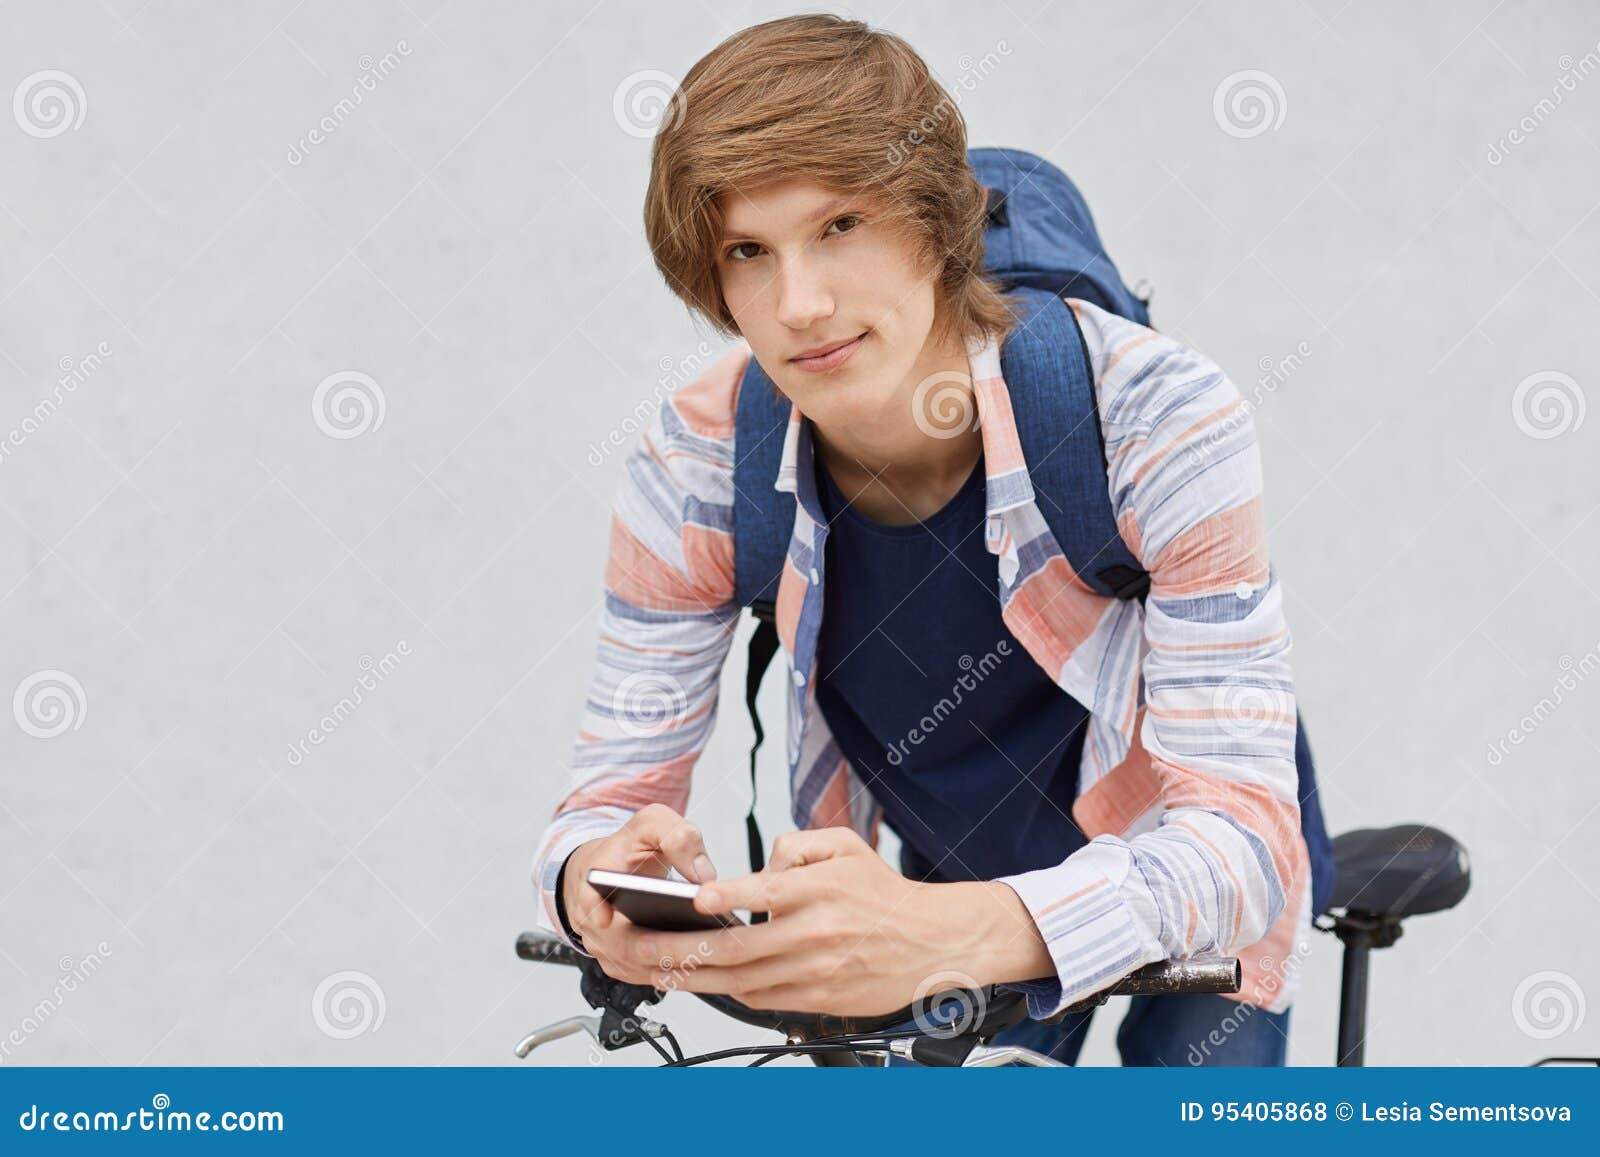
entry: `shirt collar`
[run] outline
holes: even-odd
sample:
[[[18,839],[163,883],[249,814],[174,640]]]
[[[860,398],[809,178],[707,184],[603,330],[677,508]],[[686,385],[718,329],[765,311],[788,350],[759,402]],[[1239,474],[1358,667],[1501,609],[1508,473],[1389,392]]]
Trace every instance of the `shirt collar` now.
[[[1024,459],[1006,383],[1001,372],[1000,346],[991,333],[968,343],[968,357],[985,457],[986,513],[991,518],[1034,501],[1035,495]],[[773,485],[776,491],[795,493],[799,504],[817,524],[825,522],[815,490],[812,424],[792,403],[778,473]]]

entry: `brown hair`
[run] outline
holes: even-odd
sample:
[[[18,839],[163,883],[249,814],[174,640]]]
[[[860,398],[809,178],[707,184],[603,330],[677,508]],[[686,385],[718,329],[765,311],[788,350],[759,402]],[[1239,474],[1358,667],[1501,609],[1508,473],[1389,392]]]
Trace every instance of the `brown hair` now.
[[[645,231],[656,265],[676,295],[728,337],[739,331],[722,295],[715,260],[722,233],[721,193],[783,179],[804,178],[838,191],[868,195],[882,207],[883,222],[912,246],[918,268],[937,273],[935,289],[943,324],[934,339],[942,342],[954,333],[970,340],[989,330],[1002,340],[1017,322],[1016,308],[982,267],[986,197],[966,158],[966,124],[956,104],[908,43],[894,35],[830,14],[784,17],[747,28],[727,38],[691,68],[666,109],[654,143],[644,210]]]

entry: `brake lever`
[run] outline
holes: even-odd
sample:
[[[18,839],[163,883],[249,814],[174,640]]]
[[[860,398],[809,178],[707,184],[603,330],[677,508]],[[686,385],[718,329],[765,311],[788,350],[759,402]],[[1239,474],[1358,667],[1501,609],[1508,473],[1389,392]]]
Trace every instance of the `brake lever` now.
[[[522,1039],[515,1048],[515,1055],[524,1060],[536,1047],[580,1032],[586,1032],[599,1043],[601,1016],[592,1014],[566,1018],[537,1029]]]
[[[1034,1067],[1065,1067],[1063,1062],[1030,1048],[1019,1046],[999,1046],[979,1045],[971,1050],[967,1057],[962,1063],[962,1067],[998,1067],[1010,1065],[1018,1065]]]
[[[976,1035],[966,1034],[955,1038],[942,1038],[926,1036],[898,1039],[889,1042],[889,1051],[894,1055],[927,1067],[999,1067],[1013,1064],[1040,1067],[1064,1067],[1062,1062],[1030,1048],[1011,1045],[990,1045],[982,1043]]]

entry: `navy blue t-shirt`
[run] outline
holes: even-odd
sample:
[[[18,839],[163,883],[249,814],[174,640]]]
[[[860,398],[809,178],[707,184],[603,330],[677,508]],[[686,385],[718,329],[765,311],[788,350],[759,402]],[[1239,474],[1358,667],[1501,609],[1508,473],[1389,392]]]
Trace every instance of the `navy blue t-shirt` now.
[[[997,588],[997,559],[984,545],[985,481],[982,457],[961,489],[943,508],[924,521],[896,527],[876,522],[849,505],[829,474],[816,452],[817,492],[830,528],[825,547],[824,603],[817,658],[817,700],[831,732],[884,811],[885,820],[902,840],[902,870],[910,877],[940,881],[983,880],[1058,864],[1087,841],[1071,817],[1088,711],[1053,682],[1004,625]]]

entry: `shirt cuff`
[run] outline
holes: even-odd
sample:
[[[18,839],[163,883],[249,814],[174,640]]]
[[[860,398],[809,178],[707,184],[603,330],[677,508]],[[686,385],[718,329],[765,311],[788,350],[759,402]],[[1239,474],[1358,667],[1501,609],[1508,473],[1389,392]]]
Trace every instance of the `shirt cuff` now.
[[[1143,965],[1166,958],[1167,953],[1122,889],[1132,869],[1133,853],[1124,842],[1112,836],[1100,836],[1056,866],[998,878],[1016,892],[1033,919],[1055,965],[1057,977],[1005,985],[1026,994],[1030,1018],[1043,1020],[1090,996]]]
[[[581,937],[572,928],[566,912],[564,900],[564,885],[566,869],[571,857],[570,852],[562,863],[557,875],[555,887],[555,905],[557,917],[562,932],[573,946],[582,952],[587,952],[583,947]]]
[[[541,929],[554,935],[579,952],[590,955],[584,948],[580,939],[571,929],[566,916],[561,888],[566,863],[573,851],[586,842],[612,834],[627,821],[613,817],[592,817],[546,838],[548,842],[539,855],[534,868],[534,881],[539,893],[538,924]]]

